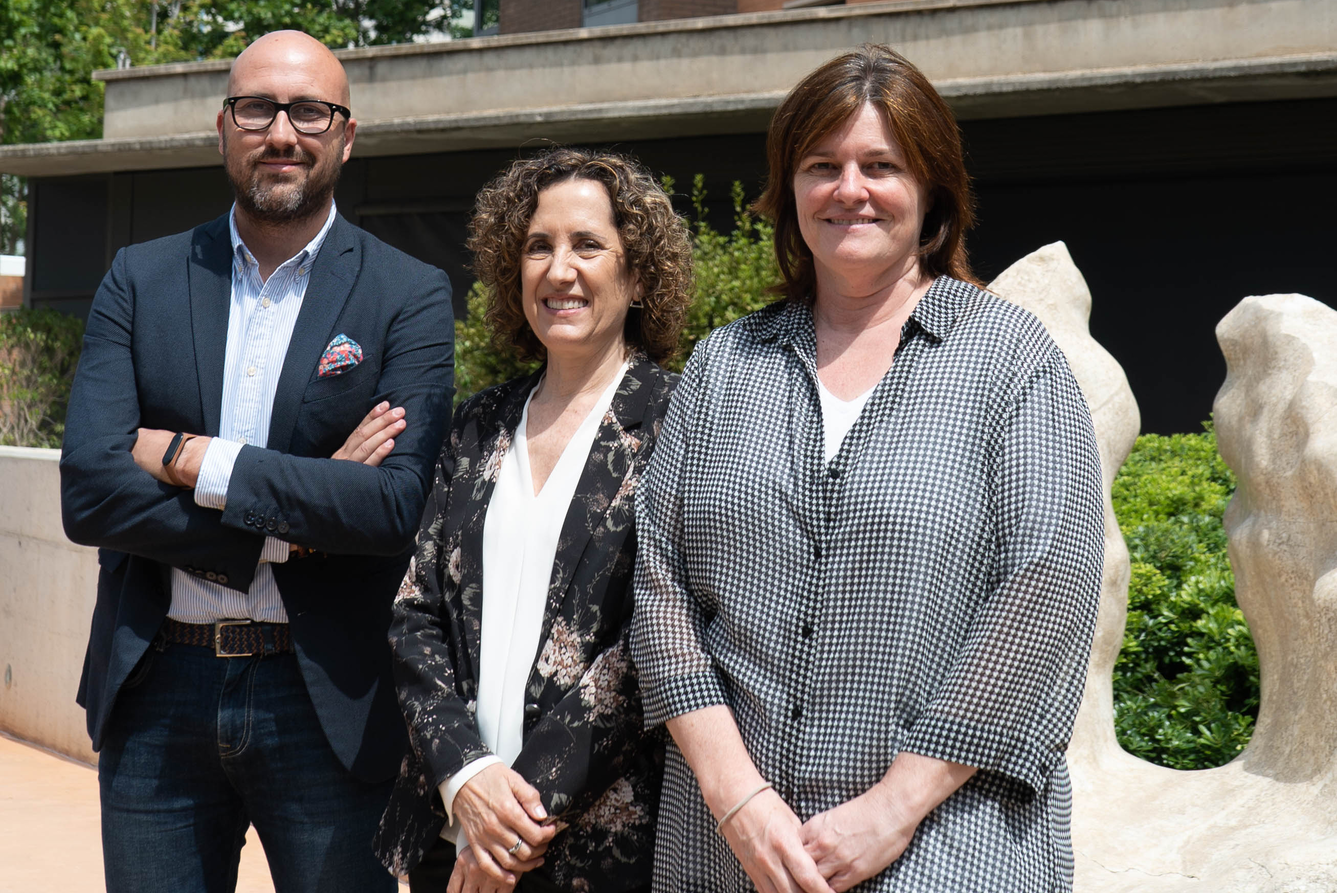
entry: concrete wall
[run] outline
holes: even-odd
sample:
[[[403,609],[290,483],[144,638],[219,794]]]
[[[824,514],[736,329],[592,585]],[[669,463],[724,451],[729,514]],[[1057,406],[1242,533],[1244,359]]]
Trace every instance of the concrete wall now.
[[[961,120],[1046,116],[1103,111],[1337,97],[1337,3],[1327,0],[927,0],[877,2],[519,33],[430,44],[409,44],[338,51],[350,78],[354,112],[360,123],[355,153],[362,158],[517,147],[538,141],[609,142],[763,132],[775,107],[801,75],[849,48],[869,41],[892,44],[924,70]],[[103,140],[0,146],[0,171],[33,177],[217,165],[215,122],[226,87],[228,60],[95,72],[106,85]],[[579,9],[576,1],[512,0],[542,17]],[[662,7],[644,0],[647,16]]]
[[[0,730],[86,762],[96,762],[86,733],[84,711],[75,702],[95,597],[98,568],[96,550],[74,545],[64,536],[60,516],[58,450],[0,447],[0,674]]]
[[[389,121],[605,104],[784,94],[800,76],[841,51],[868,41],[890,43],[912,60],[949,96],[955,82],[1003,78],[1069,76],[1113,69],[1208,63],[1238,64],[1252,60],[1330,53],[1337,44],[1337,4],[1324,0],[1189,0],[1168,4],[1160,0],[1030,0],[1006,3],[926,3],[915,1],[707,18],[346,51],[339,53],[349,74],[355,111],[364,126]],[[107,140],[182,136],[211,130],[227,84],[227,62],[207,62],[98,73],[106,82],[104,133]]]

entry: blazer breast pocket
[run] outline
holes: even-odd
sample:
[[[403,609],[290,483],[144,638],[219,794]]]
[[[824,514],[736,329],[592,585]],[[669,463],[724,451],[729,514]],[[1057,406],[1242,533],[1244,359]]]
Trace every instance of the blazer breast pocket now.
[[[377,380],[376,371],[371,368],[374,364],[366,360],[338,374],[315,378],[309,381],[303,394],[302,403],[308,404],[343,396],[354,398],[363,390],[368,399],[376,387]],[[361,411],[365,414],[369,406]]]
[[[378,371],[369,362],[364,362],[342,374],[319,379],[309,383],[300,406],[291,446],[294,451],[304,455],[328,456],[338,449],[371,408],[379,381]]]

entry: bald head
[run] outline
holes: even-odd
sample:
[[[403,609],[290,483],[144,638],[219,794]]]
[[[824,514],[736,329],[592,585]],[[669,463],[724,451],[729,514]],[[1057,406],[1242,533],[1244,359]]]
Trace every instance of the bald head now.
[[[233,63],[228,82],[228,100],[216,116],[219,146],[235,196],[239,225],[275,225],[305,245],[326,219],[342,165],[348,161],[353,146],[357,122],[346,109],[350,105],[348,80],[341,64],[330,50],[308,35],[295,31],[278,31],[257,39]]]
[[[227,91],[229,96],[258,95],[283,101],[299,99],[319,99],[347,106],[351,105],[348,81],[342,65],[329,49],[311,36],[299,31],[277,31],[262,36],[251,44],[235,59],[230,72]],[[286,85],[285,96],[276,95]]]

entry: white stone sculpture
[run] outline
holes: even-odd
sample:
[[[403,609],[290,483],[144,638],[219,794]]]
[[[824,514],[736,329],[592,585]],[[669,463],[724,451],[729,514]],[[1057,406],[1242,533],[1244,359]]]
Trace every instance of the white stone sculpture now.
[[[1090,407],[1100,451],[1105,506],[1105,556],[1101,599],[1090,667],[1068,759],[1093,759],[1103,752],[1119,751],[1114,732],[1112,675],[1124,635],[1129,577],[1129,554],[1113,512],[1110,493],[1114,477],[1130,453],[1140,429],[1140,417],[1135,399],[1121,365],[1090,335],[1091,293],[1062,241],[1045,246],[1018,261],[987,286],[990,291],[1036,314],[1064,353]]]
[[[1106,559],[1102,597],[1086,690],[1069,755],[1074,785],[1074,846],[1077,858],[1076,893],[1334,893],[1337,889],[1337,311],[1301,295],[1245,298],[1216,328],[1229,371],[1215,404],[1215,423],[1222,456],[1238,476],[1239,487],[1225,518],[1238,599],[1258,648],[1262,677],[1262,704],[1257,729],[1243,755],[1224,767],[1193,772],[1174,771],[1139,760],[1118,747],[1114,733],[1110,679],[1123,636],[1127,605],[1128,553],[1109,506],[1109,488],[1139,429],[1136,405],[1120,366],[1089,334],[1090,292],[1062,242],[1025,256],[989,285],[990,290],[1036,313],[1063,349],[1092,409],[1102,459],[1106,492]]]

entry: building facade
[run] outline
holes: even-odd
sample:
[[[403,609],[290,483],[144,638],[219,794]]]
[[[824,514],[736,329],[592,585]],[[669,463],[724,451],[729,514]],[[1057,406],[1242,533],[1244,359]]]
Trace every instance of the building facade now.
[[[342,213],[385,240],[449,271],[461,299],[470,284],[462,241],[476,190],[516,155],[553,142],[610,146],[634,153],[685,189],[697,172],[705,175],[714,225],[727,226],[729,187],[736,179],[754,196],[764,180],[764,130],[777,103],[802,75],[838,53],[867,41],[890,44],[921,67],[953,107],[961,124],[979,200],[979,224],[969,241],[976,268],[986,281],[1019,257],[1050,241],[1065,240],[1096,297],[1092,330],[1127,370],[1149,431],[1197,430],[1225,373],[1212,327],[1249,293],[1302,292],[1334,305],[1331,199],[1337,198],[1337,5],[1330,0],[904,0],[811,6],[770,0],[639,0],[622,8],[623,24],[586,25],[624,0],[500,0],[498,35],[467,40],[340,51],[351,85],[359,138],[336,195]],[[186,228],[227,210],[230,199],[212,125],[225,91],[228,63],[204,62],[99,72],[107,87],[103,140],[0,148],[0,170],[30,177],[27,304],[83,312],[118,248]]]

